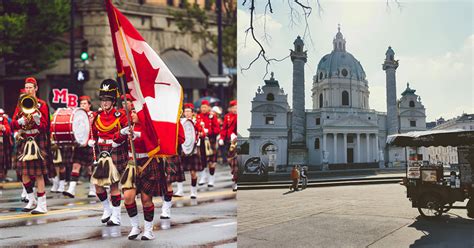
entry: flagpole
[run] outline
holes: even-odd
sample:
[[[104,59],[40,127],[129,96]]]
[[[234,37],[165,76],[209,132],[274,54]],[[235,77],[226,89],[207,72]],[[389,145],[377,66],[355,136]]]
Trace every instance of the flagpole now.
[[[133,160],[135,165],[137,165],[135,150],[135,148],[132,135],[133,135],[133,130],[131,130],[132,126],[131,116],[130,115],[127,103],[128,100],[126,94],[125,89],[125,84],[124,73],[120,73],[119,76],[119,80],[121,84],[122,90],[122,94],[124,97],[124,102],[122,102],[122,105],[124,105],[125,110],[129,128],[130,135],[128,135],[128,139],[130,142]]]

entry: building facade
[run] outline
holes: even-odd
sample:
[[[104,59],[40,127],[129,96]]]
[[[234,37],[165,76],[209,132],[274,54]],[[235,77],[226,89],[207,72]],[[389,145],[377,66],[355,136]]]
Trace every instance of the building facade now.
[[[304,64],[294,59],[295,52],[300,51],[296,59],[306,62],[306,52],[302,50],[304,44],[300,37],[296,39],[290,55],[293,63],[293,105],[291,109],[288,104],[287,97],[272,73],[270,80],[265,80],[265,86],[258,88],[257,93],[252,102],[252,119],[249,131],[250,155],[255,156],[268,155],[266,150],[269,146],[276,155],[276,164],[282,167],[295,164],[304,164],[312,167],[325,169],[345,165],[362,168],[383,166],[394,161],[404,161],[406,156],[402,149],[388,149],[385,145],[387,134],[426,129],[425,110],[418,95],[408,86],[398,101],[396,97],[396,69],[399,63],[395,59],[395,54],[390,46],[387,51],[383,67],[387,75],[387,83],[388,111],[393,117],[369,107],[369,85],[362,65],[346,48],[346,41],[339,28],[333,42],[333,51],[322,57],[314,73],[311,93],[312,109],[306,109],[302,118],[298,114],[302,100],[304,105],[304,85]],[[304,138],[303,147],[298,142],[302,133]],[[300,119],[304,120],[304,125],[299,125]]]

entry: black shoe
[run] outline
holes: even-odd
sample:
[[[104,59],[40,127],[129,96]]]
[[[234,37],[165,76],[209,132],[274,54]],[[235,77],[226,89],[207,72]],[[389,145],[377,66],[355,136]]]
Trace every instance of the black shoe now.
[[[232,189],[233,192],[237,192],[237,189]]]
[[[128,239],[131,240],[135,240],[137,238],[139,234],[135,234],[137,235],[128,236]]]
[[[107,226],[120,226],[120,222],[119,224],[112,222],[114,221],[108,220],[107,222]]]
[[[75,198],[75,196],[70,193],[66,191],[62,192],[63,195],[70,198]]]
[[[214,185],[210,185],[208,184],[209,189],[210,188],[214,187]]]
[[[22,202],[27,203],[30,201],[25,197],[24,199],[22,196],[21,201]]]
[[[101,219],[102,224],[103,223],[107,223],[110,219],[110,216],[104,219]]]
[[[26,208],[24,208],[20,211],[25,212],[30,212],[35,208],[30,209]]]
[[[160,216],[160,219],[170,219],[170,217],[168,217]]]
[[[151,240],[145,236],[143,236],[142,235],[141,240]]]
[[[190,199],[197,199],[197,197],[195,196],[191,196]]]

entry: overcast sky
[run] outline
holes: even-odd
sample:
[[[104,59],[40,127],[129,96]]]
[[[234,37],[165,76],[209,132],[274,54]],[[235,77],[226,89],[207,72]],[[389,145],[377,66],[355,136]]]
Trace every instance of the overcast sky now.
[[[401,10],[391,0],[388,8],[385,1],[360,1],[352,0],[340,1],[320,0],[323,12],[319,15],[314,0],[308,0],[314,9],[308,21],[312,42],[309,36],[304,37],[305,47],[308,52],[308,59],[305,69],[305,109],[312,108],[311,91],[312,79],[320,59],[332,51],[332,41],[337,31],[337,26],[341,23],[341,31],[346,41],[346,50],[360,61],[366,73],[370,92],[369,107],[378,111],[386,112],[385,72],[381,69],[387,47],[391,45],[400,64],[397,70],[397,95],[404,91],[407,82],[419,94],[426,109],[427,122],[432,121],[442,116],[447,119],[466,113],[474,113],[473,60],[474,54],[473,1],[403,1]],[[267,40],[263,43],[268,57],[281,58],[287,56],[295,38],[304,34],[304,20],[300,11],[300,17],[295,19],[295,23],[290,23],[290,10],[287,1],[272,0],[273,14],[263,15],[265,1],[257,1],[255,27],[256,36],[260,39],[264,38],[263,26],[266,21]],[[239,72],[238,77],[239,122],[238,127],[240,135],[247,137],[251,119],[250,110],[253,97],[258,86],[264,84],[265,63],[261,60],[253,65],[250,70]],[[248,6],[242,6],[242,0],[238,0],[238,67],[245,67],[258,54],[258,48],[249,35],[245,41],[245,31],[249,25],[250,12]],[[291,107],[292,91],[292,66],[290,58],[270,65],[269,70],[275,72],[275,77],[288,95],[288,101]]]

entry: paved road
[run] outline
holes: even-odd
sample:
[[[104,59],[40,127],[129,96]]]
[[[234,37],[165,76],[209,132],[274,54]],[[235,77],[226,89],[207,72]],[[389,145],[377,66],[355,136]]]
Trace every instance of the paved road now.
[[[418,217],[418,212],[405,197],[405,188],[397,184],[386,184],[382,185],[370,185],[310,188],[299,192],[289,193],[282,189],[239,191],[238,200],[238,247],[384,247],[474,247],[474,220],[468,218],[465,209],[454,209],[440,219],[431,221],[425,220]]]
[[[91,247],[184,247],[197,245],[205,247],[236,247],[236,214],[237,208],[236,195],[231,189],[230,170],[218,168],[216,187],[210,191],[206,186],[200,189],[197,200],[189,200],[189,179],[185,186],[186,196],[181,198],[173,198],[172,220],[159,220],[162,202],[159,198],[154,199],[155,205],[155,225],[154,232],[156,239],[152,241],[128,241],[127,236],[131,228],[126,210],[122,206],[122,225],[118,227],[107,227],[99,222],[102,214],[100,202],[94,198],[79,197],[74,199],[67,199],[57,194],[48,193],[48,214],[40,216],[34,216],[20,211],[24,204],[19,201],[20,189],[6,189],[0,190],[0,246],[27,246],[31,245],[46,246]],[[88,184],[79,185],[77,195],[82,196],[87,194]],[[137,202],[141,225],[143,226],[142,206],[139,200]]]

